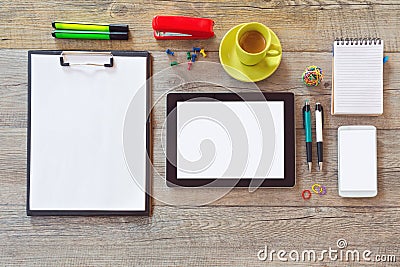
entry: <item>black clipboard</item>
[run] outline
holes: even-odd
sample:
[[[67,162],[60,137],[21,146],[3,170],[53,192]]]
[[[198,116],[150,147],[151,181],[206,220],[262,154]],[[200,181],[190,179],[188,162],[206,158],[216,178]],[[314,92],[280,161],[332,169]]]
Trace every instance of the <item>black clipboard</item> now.
[[[28,51],[28,123],[27,146],[27,204],[26,208],[28,216],[45,215],[71,215],[75,216],[112,215],[138,215],[149,216],[151,213],[151,199],[150,195],[151,185],[151,164],[152,158],[151,135],[151,85],[149,81],[151,74],[151,56],[149,52],[143,51],[67,51],[41,50],[39,51]],[[97,63],[86,62],[75,65],[92,65],[101,68],[113,68],[115,63],[118,67],[118,58],[123,57],[137,57],[144,58],[146,66],[144,71],[145,79],[144,87],[145,101],[145,107],[146,121],[144,122],[145,134],[145,151],[146,157],[144,170],[145,174],[144,181],[144,208],[139,210],[109,209],[80,209],[76,210],[70,209],[33,209],[31,200],[32,196],[32,179],[36,178],[31,176],[31,171],[37,166],[32,166],[32,146],[35,141],[34,138],[37,138],[37,133],[33,138],[32,128],[36,126],[33,122],[33,115],[32,106],[34,101],[32,99],[37,93],[38,88],[32,89],[36,73],[32,68],[32,57],[38,55],[55,56],[60,68],[70,69],[76,64],[68,60],[68,55],[75,53],[86,55],[109,54],[109,59],[101,66]],[[45,164],[52,164],[50,162]]]

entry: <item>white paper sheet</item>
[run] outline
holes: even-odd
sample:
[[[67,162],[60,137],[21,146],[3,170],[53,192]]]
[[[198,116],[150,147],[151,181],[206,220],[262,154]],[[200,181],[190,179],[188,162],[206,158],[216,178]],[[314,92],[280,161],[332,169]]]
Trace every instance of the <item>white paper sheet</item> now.
[[[256,101],[240,102],[236,101],[212,102],[195,102],[188,101],[177,103],[177,175],[177,179],[232,178],[284,178],[284,101]],[[235,170],[236,164],[231,164],[235,148],[240,153],[247,153],[239,163],[239,165],[245,161],[246,167]],[[183,166],[184,161],[197,162],[202,157],[209,157],[207,166],[199,166],[197,170]],[[273,153],[271,162],[262,161],[262,152]],[[273,120],[270,124],[260,119],[266,117],[268,109]],[[244,135],[233,137],[239,132],[240,128],[244,128]],[[228,112],[222,115],[218,111],[228,107]],[[259,172],[259,166],[266,167],[266,172]],[[186,115],[192,112],[197,116],[192,118]],[[203,140],[209,140],[213,145],[207,145]],[[272,149],[268,150],[268,142],[272,143]],[[239,140],[241,148],[236,147]],[[210,115],[210,111],[216,111]]]
[[[333,114],[357,114],[378,115],[383,113],[383,41],[381,40],[379,44],[348,44],[335,41],[334,45],[333,80]]]
[[[31,65],[31,119],[30,210],[74,210],[141,211],[145,210],[145,192],[138,184],[146,185],[145,163],[146,143],[146,97],[144,93],[143,106],[139,107],[137,115],[142,118],[143,124],[137,126],[141,137],[138,141],[138,153],[143,154],[142,160],[134,163],[140,175],[132,177],[125,162],[123,144],[123,126],[126,111],[133,96],[146,82],[146,57],[134,57],[114,56],[114,67],[110,68],[89,66],[80,66],[62,67],[59,63],[59,55],[32,54]],[[81,60],[93,60],[93,57]]]

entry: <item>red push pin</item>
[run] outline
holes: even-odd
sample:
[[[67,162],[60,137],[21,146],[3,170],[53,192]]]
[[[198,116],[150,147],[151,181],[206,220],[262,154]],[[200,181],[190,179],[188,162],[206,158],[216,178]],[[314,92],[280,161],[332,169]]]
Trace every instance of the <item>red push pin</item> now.
[[[192,64],[191,60],[190,62],[189,60],[187,69],[190,70],[191,70]]]

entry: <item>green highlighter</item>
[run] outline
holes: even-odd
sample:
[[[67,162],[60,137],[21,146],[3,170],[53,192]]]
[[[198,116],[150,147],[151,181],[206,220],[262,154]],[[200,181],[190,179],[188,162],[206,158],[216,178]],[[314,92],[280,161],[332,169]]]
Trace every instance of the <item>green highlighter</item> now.
[[[57,30],[66,30],[85,31],[89,31],[110,32],[128,32],[129,28],[127,24],[102,24],[90,23],[74,22],[54,21],[51,26]]]
[[[67,39],[89,39],[110,40],[128,40],[128,32],[112,32],[90,31],[86,31],[66,30],[56,30],[52,32],[52,36],[56,38]]]

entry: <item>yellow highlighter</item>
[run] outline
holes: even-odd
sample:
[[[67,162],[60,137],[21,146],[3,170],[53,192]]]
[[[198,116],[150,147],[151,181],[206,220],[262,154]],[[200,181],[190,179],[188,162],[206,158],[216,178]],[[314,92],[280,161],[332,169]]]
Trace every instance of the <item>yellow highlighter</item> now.
[[[57,30],[67,30],[86,31],[111,32],[128,32],[129,30],[128,25],[126,24],[102,24],[90,23],[74,22],[58,21],[54,21],[51,26]]]

